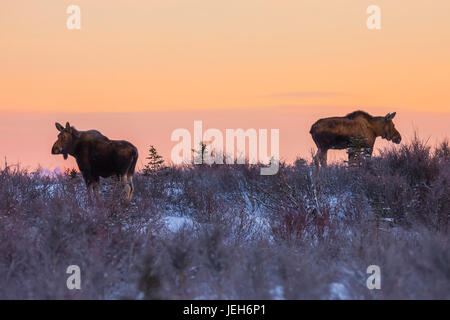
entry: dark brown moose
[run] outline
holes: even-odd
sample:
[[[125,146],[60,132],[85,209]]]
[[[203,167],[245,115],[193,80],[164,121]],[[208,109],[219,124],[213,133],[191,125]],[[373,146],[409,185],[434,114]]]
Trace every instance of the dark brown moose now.
[[[105,178],[115,175],[119,178],[124,188],[125,198],[129,203],[131,199],[134,187],[133,184],[133,176],[138,156],[137,148],[129,142],[125,141],[111,140],[106,137],[96,130],[80,131],[77,130],[67,122],[65,127],[58,123],[55,123],[56,127],[59,132],[58,139],[54,144],[51,151],[52,154],[62,154],[65,160],[70,155],[74,157],[82,174],[87,187],[89,197],[91,200],[91,190],[98,198],[99,177]]]
[[[314,162],[317,167],[319,164],[326,167],[327,161],[327,151],[330,149],[346,149],[351,148],[358,140],[358,147],[366,150],[368,155],[372,155],[374,143],[377,137],[381,137],[397,144],[401,142],[401,134],[396,130],[392,120],[395,116],[397,112],[389,113],[385,116],[372,116],[363,111],[355,111],[343,117],[333,117],[321,119],[312,125],[310,132],[318,150],[314,158]],[[355,155],[353,152],[349,152],[349,162],[353,161]]]

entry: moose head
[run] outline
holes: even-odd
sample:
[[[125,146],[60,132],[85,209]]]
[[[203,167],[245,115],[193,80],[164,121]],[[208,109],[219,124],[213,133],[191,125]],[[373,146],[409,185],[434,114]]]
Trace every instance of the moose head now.
[[[62,154],[65,160],[68,158],[68,154],[72,153],[74,141],[74,134],[73,134],[75,129],[70,126],[69,122],[67,122],[65,128],[59,123],[55,123],[56,128],[59,132],[57,141],[53,145],[51,152],[53,154]]]
[[[394,124],[392,120],[395,116],[397,112],[392,112],[394,113],[389,113],[384,117],[382,122],[381,125],[381,136],[382,138],[395,143],[398,144],[400,143],[402,138],[400,134],[396,129]]]

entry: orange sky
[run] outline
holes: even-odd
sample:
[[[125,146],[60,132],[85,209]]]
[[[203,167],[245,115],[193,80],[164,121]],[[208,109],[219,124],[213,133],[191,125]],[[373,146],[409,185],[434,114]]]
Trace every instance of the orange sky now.
[[[129,138],[135,142],[145,155],[147,144],[153,144],[164,153],[171,148],[170,131],[180,127],[192,128],[192,120],[202,120],[210,127],[224,128],[234,124],[247,128],[280,128],[281,155],[292,159],[296,154],[307,155],[312,145],[308,131],[312,121],[321,116],[342,115],[359,107],[375,114],[398,111],[397,121],[409,135],[415,126],[421,135],[438,139],[449,135],[450,91],[450,2],[445,0],[426,1],[348,0],[334,1],[270,0],[159,0],[73,1],[51,0],[30,1],[16,0],[0,3],[0,109],[3,115],[0,121],[0,156],[34,167],[39,163],[49,167],[66,164],[48,154],[56,135],[52,122],[70,120],[81,129],[99,128],[113,138]],[[382,30],[368,30],[366,26],[366,8],[373,3],[381,7]],[[81,30],[67,30],[66,25],[66,9],[71,3],[81,7]],[[22,143],[29,144],[30,154],[21,151]]]

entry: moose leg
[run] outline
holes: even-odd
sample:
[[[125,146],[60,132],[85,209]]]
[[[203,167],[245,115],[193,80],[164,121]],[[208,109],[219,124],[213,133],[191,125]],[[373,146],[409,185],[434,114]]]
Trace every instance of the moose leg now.
[[[133,176],[134,175],[128,175],[128,181],[129,185],[131,188],[130,197],[130,201],[131,199],[134,191]]]
[[[93,178],[89,173],[87,170],[82,170],[80,169],[82,173],[86,186],[87,190],[88,202],[90,203],[94,202],[92,200],[93,187],[94,182],[95,182]]]
[[[317,168],[319,165],[319,156],[320,150],[319,148],[313,158],[314,163]]]
[[[348,164],[351,166],[355,164],[357,156],[357,153],[356,152],[352,152],[348,151]]]
[[[99,182],[94,180],[90,180],[90,181],[86,183],[87,188],[87,192],[88,198],[89,203],[93,203],[95,201],[93,200],[98,201],[99,199]]]
[[[326,167],[327,165],[327,149],[319,149],[318,152],[318,156],[320,163],[320,164],[322,167]],[[320,150],[320,154],[319,152]]]
[[[94,177],[91,183],[92,192],[96,201],[100,200],[99,199],[99,177]]]
[[[313,159],[314,161],[315,166],[319,167],[319,164],[324,165],[323,162],[323,157],[325,157],[325,167],[326,165],[326,160],[327,150],[326,150],[319,148],[318,148],[317,152]]]
[[[127,174],[125,174],[121,176],[121,183],[123,187],[125,199],[128,203],[131,199],[132,189],[132,187],[128,179],[128,178]]]
[[[91,205],[93,202],[93,196],[94,192],[93,189],[93,185],[92,181],[88,181],[90,182],[86,182],[87,191],[88,201]]]

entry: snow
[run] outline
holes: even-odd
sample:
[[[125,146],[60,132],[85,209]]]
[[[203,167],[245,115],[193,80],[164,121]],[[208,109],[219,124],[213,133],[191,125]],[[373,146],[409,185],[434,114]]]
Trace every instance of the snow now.
[[[36,174],[42,177],[56,178],[64,173],[63,172],[60,167],[56,167],[53,171],[48,169],[42,168],[37,169],[35,173]]]
[[[176,232],[180,230],[181,228],[186,226],[188,227],[192,227],[193,225],[193,221],[191,218],[187,217],[168,216],[164,218],[163,217],[163,221],[165,226],[168,230],[172,232]]]
[[[334,282],[330,284],[330,294],[329,299],[345,300],[350,299],[350,296],[348,290],[343,283]]]
[[[280,285],[277,285],[276,287],[270,290],[270,293],[272,297],[272,299],[277,300],[285,300],[284,293],[284,287]]]

